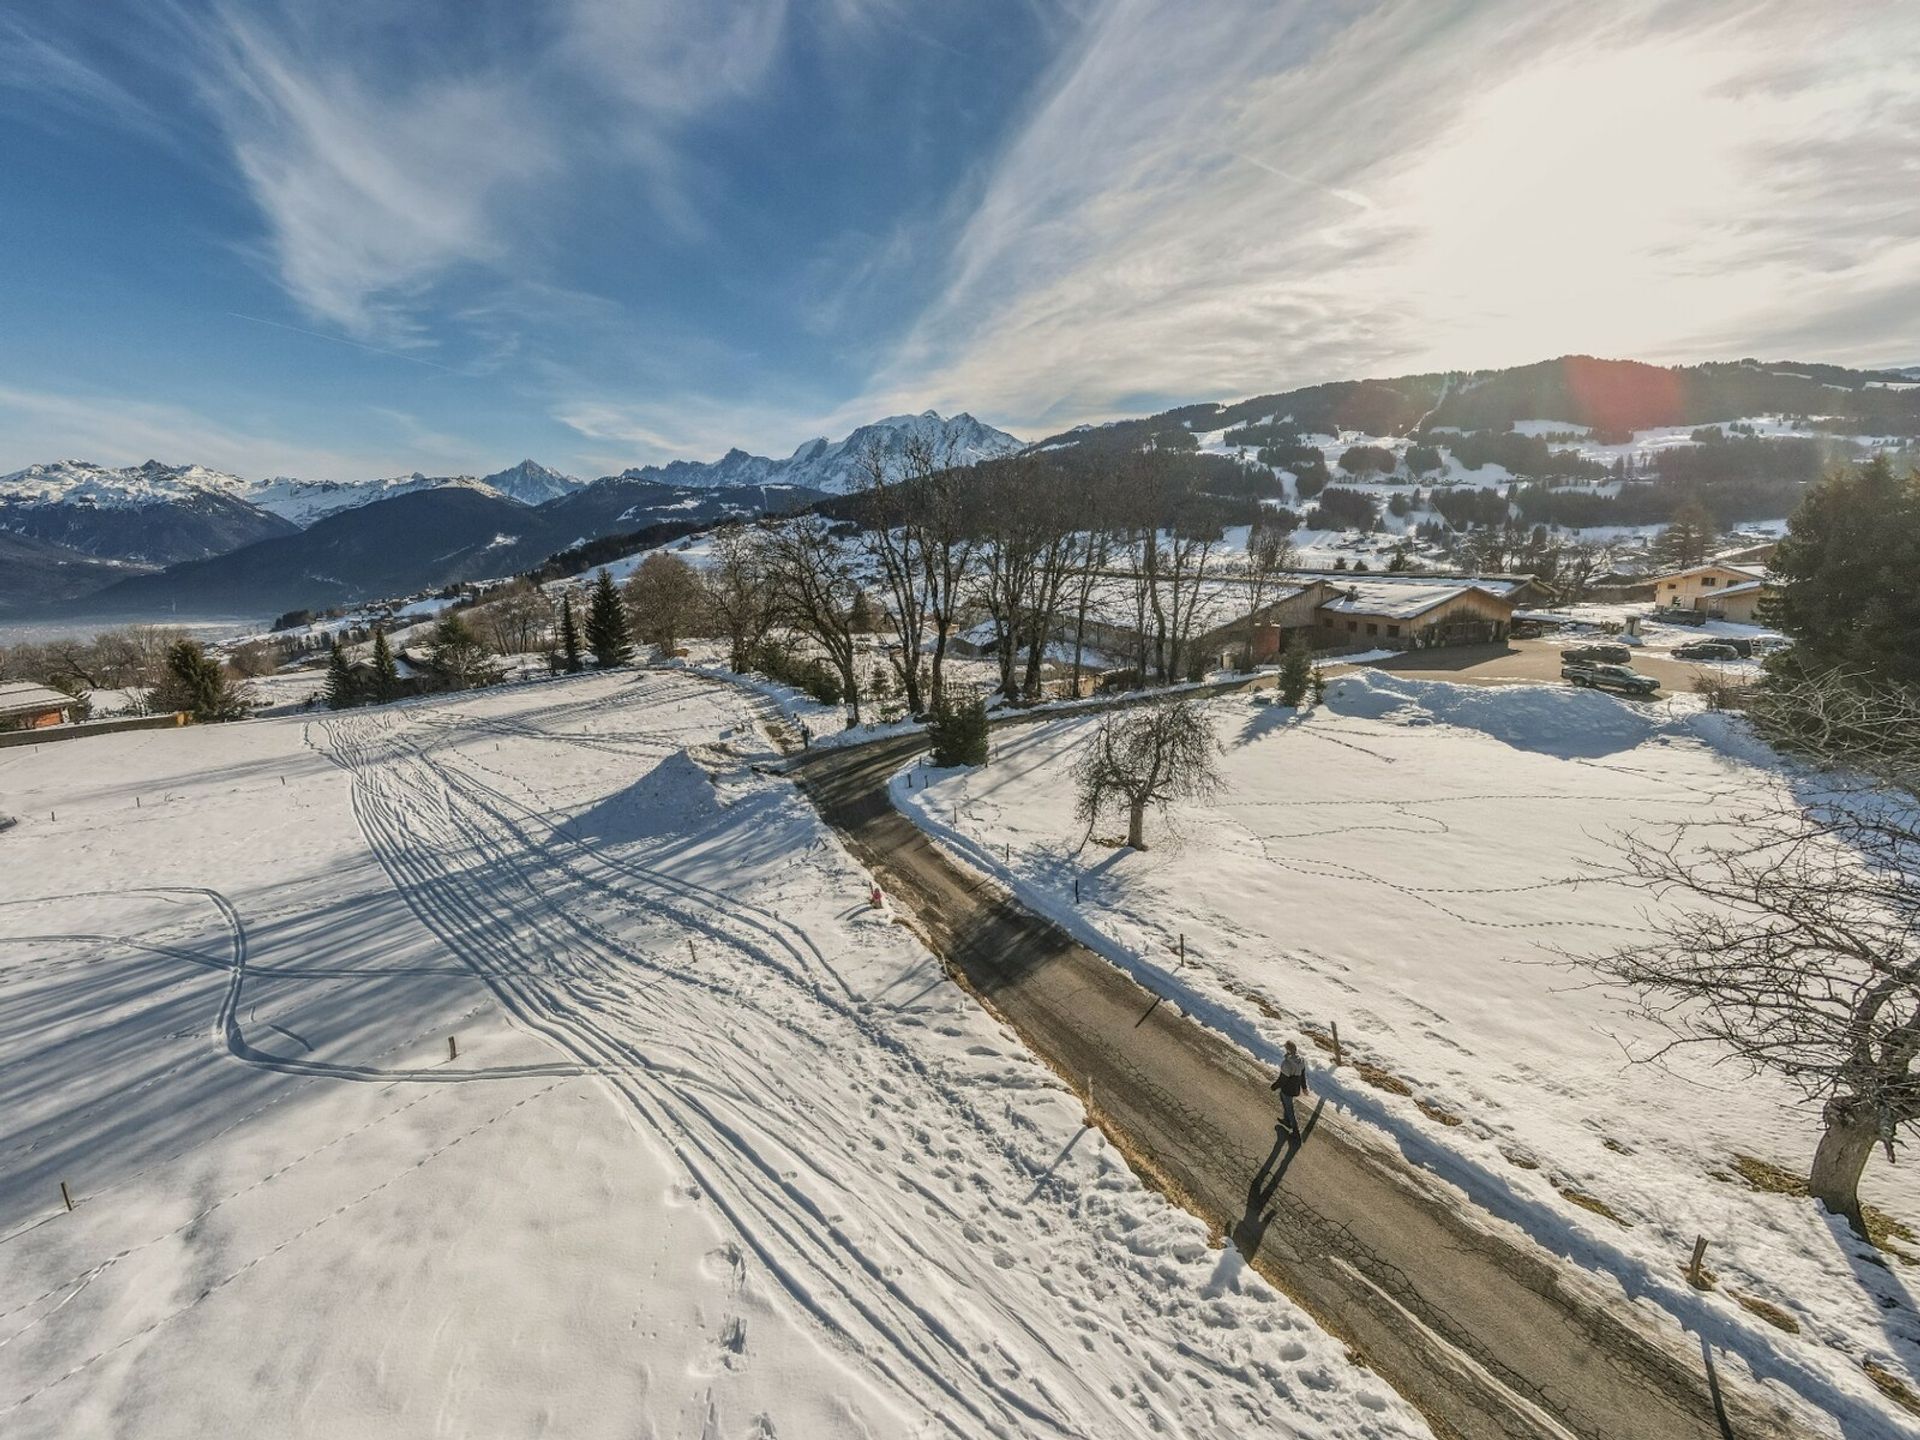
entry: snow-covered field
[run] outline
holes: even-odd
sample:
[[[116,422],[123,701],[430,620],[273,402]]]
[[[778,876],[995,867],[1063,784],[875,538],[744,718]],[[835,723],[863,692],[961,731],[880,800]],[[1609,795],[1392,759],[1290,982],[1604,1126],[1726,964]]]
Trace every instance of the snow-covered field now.
[[[1145,855],[1079,841],[1069,766],[1094,717],[996,731],[994,761],[983,771],[924,774],[895,781],[895,802],[972,863],[994,873],[1149,985],[1271,1062],[1285,1039],[1338,1026],[1346,1050],[1408,1093],[1370,1084],[1351,1066],[1323,1074],[1324,1089],[1400,1149],[1577,1264],[1616,1278],[1627,1295],[1668,1309],[1683,1325],[1834,1417],[1847,1437],[1911,1434],[1912,1420],[1879,1396],[1860,1367],[1867,1359],[1910,1378],[1920,1373],[1920,1332],[1907,1265],[1875,1255],[1805,1201],[1754,1192],[1735,1178],[1736,1156],[1753,1156],[1803,1174],[1817,1120],[1780,1085],[1688,1052],[1659,1067],[1628,1062],[1659,1037],[1568,958],[1618,945],[1658,918],[1644,893],[1604,880],[1617,832],[1724,813],[1783,778],[1765,751],[1689,696],[1658,708],[1559,686],[1467,687],[1352,670],[1332,680],[1323,707],[1302,713],[1237,697],[1211,702],[1227,787],[1215,800],[1182,806]],[[1920,1183],[1874,1159],[1865,1196],[1909,1223],[1920,1218]],[[1681,1274],[1695,1235],[1708,1235],[1719,1289],[1697,1294]],[[1788,1335],[1737,1302],[1739,1294],[1780,1307],[1800,1329]]]
[[[119,736],[0,753],[0,808],[21,817],[0,844],[0,1435],[729,1437],[1423,1435],[1418,1418],[1292,1306],[1135,1179],[1055,1079],[954,986],[906,930],[866,905],[866,881],[787,783],[749,768],[766,749],[745,693],[681,671],[582,677],[361,711]]]

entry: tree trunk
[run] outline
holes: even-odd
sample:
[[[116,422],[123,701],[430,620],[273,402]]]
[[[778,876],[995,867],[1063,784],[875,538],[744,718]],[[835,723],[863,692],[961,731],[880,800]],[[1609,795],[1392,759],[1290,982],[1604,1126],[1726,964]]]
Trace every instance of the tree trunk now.
[[[845,703],[849,712],[851,724],[856,726],[861,723],[861,714],[860,693],[855,664],[850,659],[836,662],[839,670],[845,695]]]
[[[1816,1149],[1808,1179],[1809,1193],[1832,1213],[1844,1217],[1856,1234],[1865,1239],[1867,1233],[1858,1195],[1858,1182],[1875,1143],[1879,1140],[1878,1128],[1870,1119],[1837,1102],[1830,1102],[1825,1111],[1826,1126]]]
[[[924,713],[920,677],[922,659],[919,649],[918,626],[910,640],[903,625],[899,633],[900,642],[899,659],[896,667],[901,677],[908,715],[916,717]]]
[[[931,658],[930,683],[930,693],[931,709],[938,710],[944,698],[944,673],[943,668],[949,630],[949,622],[943,619],[936,619],[936,639]]]
[[[1143,832],[1146,806],[1144,801],[1131,801],[1129,807],[1129,828],[1127,842],[1128,847],[1140,851],[1146,850]]]

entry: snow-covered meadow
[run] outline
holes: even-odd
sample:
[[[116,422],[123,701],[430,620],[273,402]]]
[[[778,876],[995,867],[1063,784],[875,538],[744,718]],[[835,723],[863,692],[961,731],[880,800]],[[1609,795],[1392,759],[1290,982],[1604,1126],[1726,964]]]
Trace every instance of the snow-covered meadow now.
[[[866,905],[866,880],[788,784],[751,768],[767,751],[751,695],[680,670],[566,679],[354,712],[115,736],[0,752],[0,867],[0,1434],[38,1436],[1016,1436],[1419,1436],[1421,1421],[1299,1311],[1135,1178],[1060,1084],[949,981],[907,930]]]
[[[1627,1296],[1668,1309],[1683,1325],[1834,1417],[1848,1436],[1907,1434],[1912,1421],[1878,1394],[1861,1367],[1865,1360],[1911,1378],[1920,1372],[1920,1334],[1908,1264],[1876,1255],[1803,1200],[1753,1191],[1739,1178],[1742,1155],[1803,1173],[1818,1119],[1777,1083],[1689,1051],[1659,1067],[1629,1062],[1661,1037],[1572,959],[1620,943],[1659,918],[1644,893],[1607,880],[1615,833],[1722,813],[1784,779],[1777,761],[1690,696],[1655,707],[1557,686],[1470,687],[1354,669],[1332,680],[1323,706],[1300,713],[1235,697],[1210,702],[1227,786],[1215,799],[1181,805],[1145,855],[1084,838],[1073,816],[1072,760],[1095,716],[999,730],[985,771],[901,773],[894,801],[969,862],[998,876],[1145,983],[1271,1062],[1287,1037],[1317,1036],[1323,1090],[1390,1143],[1574,1263],[1616,1278]],[[1909,1223],[1920,1217],[1920,1184],[1875,1158],[1865,1196]],[[1695,1235],[1708,1235],[1719,1289],[1701,1295],[1681,1277]],[[1349,1065],[1327,1070],[1325,1043],[1337,1023]],[[1740,1297],[1781,1310],[1797,1331],[1780,1330]]]

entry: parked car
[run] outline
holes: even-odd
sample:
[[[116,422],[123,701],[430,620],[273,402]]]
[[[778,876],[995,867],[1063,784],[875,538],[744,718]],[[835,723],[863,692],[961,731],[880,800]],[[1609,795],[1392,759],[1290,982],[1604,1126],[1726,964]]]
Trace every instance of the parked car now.
[[[1733,644],[1715,640],[1702,640],[1687,643],[1674,648],[1672,655],[1678,659],[1701,661],[1719,661],[1741,659],[1740,650]]]
[[[1654,677],[1642,674],[1624,665],[1569,662],[1563,664],[1561,672],[1563,678],[1580,687],[1612,690],[1630,694],[1653,694],[1659,690],[1659,683]]]
[[[1705,612],[1683,607],[1673,607],[1653,610],[1650,618],[1660,622],[1697,627],[1705,624],[1710,617]]]
[[[1591,664],[1612,664],[1623,665],[1629,663],[1632,657],[1632,650],[1624,644],[1610,643],[1599,643],[1568,648],[1562,652],[1563,663],[1569,662]]]

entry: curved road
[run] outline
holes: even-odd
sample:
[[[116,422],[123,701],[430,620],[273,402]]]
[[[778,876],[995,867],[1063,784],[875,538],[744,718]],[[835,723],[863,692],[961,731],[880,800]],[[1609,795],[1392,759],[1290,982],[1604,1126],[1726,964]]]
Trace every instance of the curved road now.
[[[791,773],[861,861],[871,869],[955,975],[1084,1097],[1107,1135],[1169,1196],[1202,1218],[1425,1414],[1441,1437],[1622,1440],[1767,1440],[1805,1433],[1760,1397],[1718,1387],[1678,1329],[1612,1300],[1544,1250],[1458,1218],[1458,1205],[1414,1168],[1350,1138],[1337,1118],[1313,1110],[1305,1144],[1280,1144],[1267,1075],[1230,1041],[1200,1026],[941,851],[889,803],[888,778],[925,746],[921,737],[908,737],[796,757]]]

